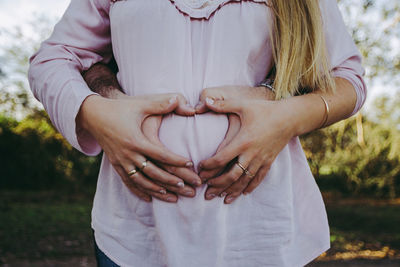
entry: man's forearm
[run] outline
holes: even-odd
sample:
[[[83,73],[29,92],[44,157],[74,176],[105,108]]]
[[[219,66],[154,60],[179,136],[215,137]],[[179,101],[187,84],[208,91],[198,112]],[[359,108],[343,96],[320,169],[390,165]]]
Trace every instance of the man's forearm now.
[[[106,98],[117,98],[123,96],[124,94],[120,85],[116,77],[116,74],[112,71],[110,67],[101,63],[97,63],[94,65],[83,74],[83,77],[86,82],[91,90]]]

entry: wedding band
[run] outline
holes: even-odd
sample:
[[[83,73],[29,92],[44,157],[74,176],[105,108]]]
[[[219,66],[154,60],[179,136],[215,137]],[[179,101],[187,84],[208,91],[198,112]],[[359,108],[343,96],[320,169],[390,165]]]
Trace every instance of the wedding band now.
[[[140,170],[142,171],[147,165],[147,158],[146,160],[142,162]]]
[[[238,160],[235,164],[241,168],[244,174],[247,170]]]
[[[245,174],[246,176],[247,174],[250,178],[254,178],[256,176],[251,173],[251,172],[246,169]]]
[[[131,170],[129,173],[128,171],[128,176],[131,176],[137,173],[138,172],[137,169],[135,169]]]
[[[250,176],[248,177],[253,178],[256,176],[254,175],[243,166],[240,162],[236,162],[237,165],[242,169],[244,174]]]

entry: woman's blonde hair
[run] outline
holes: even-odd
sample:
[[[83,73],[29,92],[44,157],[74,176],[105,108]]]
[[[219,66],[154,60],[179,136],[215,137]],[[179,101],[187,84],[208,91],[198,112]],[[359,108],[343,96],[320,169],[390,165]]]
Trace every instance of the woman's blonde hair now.
[[[330,66],[327,55],[323,25],[319,3],[319,0],[269,0],[274,14],[273,30],[271,31],[272,47],[275,64],[275,79],[274,84],[277,99],[283,98],[319,89],[323,91],[335,91],[335,84],[330,72]]]

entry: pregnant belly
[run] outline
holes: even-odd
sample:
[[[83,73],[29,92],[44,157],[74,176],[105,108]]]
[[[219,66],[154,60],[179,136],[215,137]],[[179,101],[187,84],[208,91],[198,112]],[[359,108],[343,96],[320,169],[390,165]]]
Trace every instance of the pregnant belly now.
[[[173,152],[188,158],[195,164],[196,172],[198,163],[202,160],[210,157],[215,154],[218,147],[225,137],[228,127],[228,120],[227,115],[209,112],[204,114],[196,115],[192,117],[185,117],[174,114],[170,114],[164,117],[160,127],[159,136],[162,143]]]

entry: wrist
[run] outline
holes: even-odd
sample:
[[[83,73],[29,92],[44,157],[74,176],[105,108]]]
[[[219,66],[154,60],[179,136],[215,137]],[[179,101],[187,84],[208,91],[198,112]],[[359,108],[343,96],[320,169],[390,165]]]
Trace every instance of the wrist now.
[[[318,128],[325,117],[322,116],[325,115],[325,106],[317,94],[307,94],[305,95],[294,96],[283,100],[287,110],[290,113],[289,118],[294,136],[300,136],[307,133],[312,131]]]
[[[259,91],[263,94],[261,94],[263,99],[265,100],[269,100],[271,101],[275,100],[275,93],[273,91],[266,87],[262,86],[258,86],[256,87],[255,87],[257,91]]]
[[[91,126],[91,122],[93,121],[93,117],[96,113],[96,109],[97,110],[103,105],[105,98],[99,95],[89,95],[82,103],[79,111],[76,117],[76,123],[78,127],[83,129],[89,132],[91,132],[92,127]]]
[[[290,136],[291,138],[300,135],[301,127],[301,122],[298,121],[301,120],[301,116],[299,116],[298,111],[296,106],[298,101],[294,101],[290,98],[285,98],[287,99],[282,99],[271,102],[275,105],[277,105],[275,109],[277,110],[276,116],[280,117],[282,134],[284,133]]]

